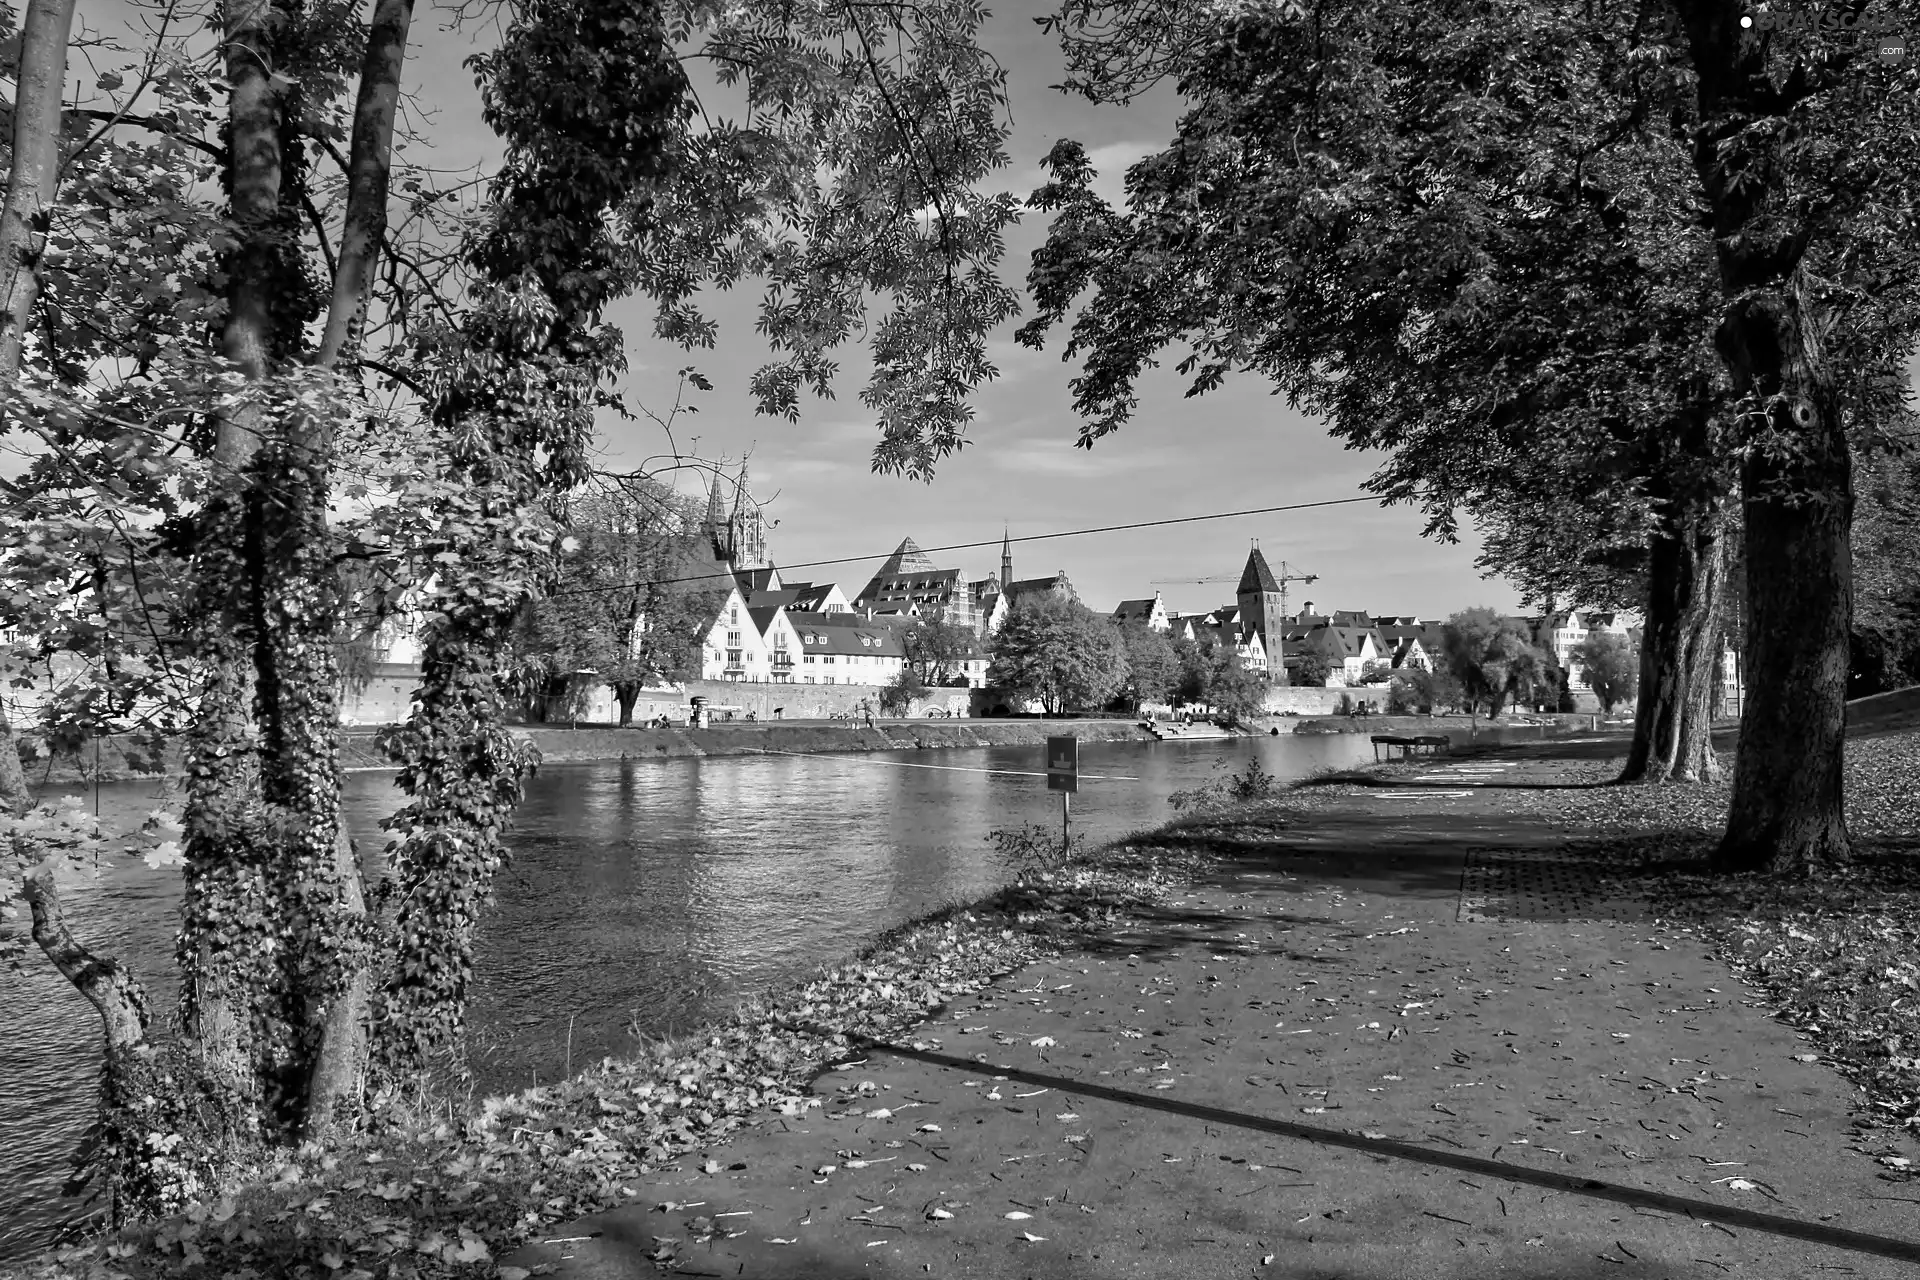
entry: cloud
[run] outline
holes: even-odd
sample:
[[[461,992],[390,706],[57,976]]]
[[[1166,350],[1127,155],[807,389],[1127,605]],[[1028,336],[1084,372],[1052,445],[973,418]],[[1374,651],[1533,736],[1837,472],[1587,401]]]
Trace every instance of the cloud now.
[[[1112,476],[1166,467],[1176,460],[1173,450],[1158,448],[1128,448],[1110,445],[1089,450],[1076,447],[1071,438],[1062,434],[1057,436],[1030,437],[1003,444],[982,444],[982,450],[997,469],[1008,473],[1059,476],[1081,479]]]

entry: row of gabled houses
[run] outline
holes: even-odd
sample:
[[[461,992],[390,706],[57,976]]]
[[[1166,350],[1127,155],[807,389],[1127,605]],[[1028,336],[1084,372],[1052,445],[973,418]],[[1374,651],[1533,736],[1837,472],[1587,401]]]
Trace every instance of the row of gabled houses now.
[[[1279,584],[1258,548],[1251,551],[1232,604],[1201,614],[1183,614],[1167,608],[1160,594],[1121,602],[1111,616],[1116,623],[1147,626],[1171,636],[1231,648],[1247,667],[1275,672],[1275,653],[1290,685],[1300,683],[1293,675],[1306,653],[1320,651],[1331,663],[1328,686],[1358,684],[1370,675],[1407,670],[1431,671],[1442,659],[1444,623],[1405,615],[1375,615],[1359,610],[1317,611],[1310,600],[1296,613],[1286,613]],[[1575,689],[1587,687],[1586,673],[1572,654],[1591,633],[1602,632],[1638,642],[1638,632],[1619,613],[1598,611],[1561,611],[1533,617],[1514,617],[1540,648],[1551,651]]]
[[[766,524],[750,492],[744,463],[735,478],[714,476],[691,578],[724,586],[724,597],[700,647],[700,679],[776,684],[883,685],[894,679],[906,661],[902,630],[916,620],[936,618],[955,623],[971,638],[950,676],[973,687],[985,686],[988,640],[1017,602],[1034,596],[1078,598],[1065,572],[1027,580],[1015,578],[1010,538],[1003,538],[999,571],[977,578],[938,565],[908,536],[851,598],[836,583],[786,580],[770,557]],[[1356,685],[1384,673],[1432,669],[1442,660],[1444,623],[1405,615],[1376,615],[1360,610],[1317,611],[1311,600],[1296,612],[1287,612],[1282,585],[1257,547],[1250,552],[1231,603],[1201,614],[1169,610],[1160,594],[1121,602],[1109,615],[1119,625],[1144,625],[1169,636],[1229,651],[1246,667],[1292,685],[1303,655],[1318,651],[1330,661],[1329,687]],[[1516,620],[1568,671],[1575,689],[1587,683],[1572,651],[1594,630],[1631,638],[1637,634],[1616,613],[1567,611]],[[408,661],[403,642],[384,655],[390,660]]]

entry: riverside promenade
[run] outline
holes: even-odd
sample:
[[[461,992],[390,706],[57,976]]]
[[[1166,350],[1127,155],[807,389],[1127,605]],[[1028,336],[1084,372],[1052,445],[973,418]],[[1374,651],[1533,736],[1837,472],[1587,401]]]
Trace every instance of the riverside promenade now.
[[[762,1277],[1272,1277],[1278,1280],[1516,1279],[1701,1280],[1710,1277],[1905,1277],[1920,1274],[1920,1200],[1887,1174],[1888,1144],[1852,1131],[1857,1095],[1800,1034],[1773,1020],[1691,927],[1659,916],[1620,863],[1568,850],[1584,828],[1566,809],[1596,791],[1593,757],[1621,750],[1617,736],[1368,769],[1350,784],[1308,788],[1146,838],[1174,856],[1204,852],[1201,875],[1173,898],[942,1008],[882,1046],[859,1045],[812,1084],[820,1105],[794,1118],[772,1117],[631,1184],[631,1206],[551,1229],[504,1264],[583,1280],[660,1274]]]

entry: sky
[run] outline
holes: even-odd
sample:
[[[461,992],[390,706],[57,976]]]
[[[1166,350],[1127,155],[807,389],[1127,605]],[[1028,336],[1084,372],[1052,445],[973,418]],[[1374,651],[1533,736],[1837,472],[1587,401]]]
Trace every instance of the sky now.
[[[872,473],[870,459],[880,431],[858,399],[869,368],[860,350],[844,349],[833,401],[803,397],[799,423],[755,415],[746,383],[769,353],[753,329],[759,293],[752,284],[702,301],[722,332],[717,349],[689,353],[653,338],[650,304],[628,300],[609,313],[627,336],[629,403],[665,414],[675,401],[678,369],[692,363],[715,387],[691,396],[700,411],[674,424],[682,449],[733,463],[750,454],[752,489],[770,522],[770,555],[791,579],[837,580],[851,598],[902,539],[911,536],[942,567],[997,574],[1003,529],[1019,540],[1070,530],[1354,497],[1384,456],[1345,449],[1317,420],[1293,411],[1257,377],[1238,376],[1204,398],[1184,399],[1184,382],[1165,368],[1142,379],[1135,422],[1087,450],[1074,448],[1078,430],[1058,337],[1041,353],[1014,344],[1018,316],[989,339],[999,379],[976,393],[968,446],[940,464],[932,483]],[[1453,546],[1424,539],[1419,511],[1369,502],[1105,534],[1014,543],[1014,571],[1022,579],[1065,570],[1084,602],[1102,611],[1159,590],[1170,608],[1198,612],[1227,602],[1256,540],[1275,572],[1318,576],[1316,583],[1288,583],[1288,604],[1437,618],[1473,605],[1516,611],[1518,598],[1506,581],[1481,577],[1470,527]],[[1128,108],[1097,107],[1049,88],[1065,76],[1059,47],[1032,23],[1047,7],[1036,0],[1005,0],[989,16],[981,40],[1008,70],[1013,132],[1007,148],[1013,162],[995,186],[1024,195],[1042,183],[1039,160],[1061,136],[1087,145],[1108,199],[1117,199],[1125,166],[1170,139],[1178,107],[1170,89]],[[432,146],[431,164],[452,169],[497,163],[500,146],[480,117],[478,94],[461,62],[494,35],[484,23],[452,32],[445,7],[419,6],[404,81]],[[629,470],[668,447],[656,425],[602,417],[601,466]],[[1030,212],[1010,234],[1002,277],[1021,288],[1031,252],[1044,240],[1045,216]],[[82,20],[104,30],[124,23],[124,0],[84,0]],[[864,556],[856,563],[806,568],[806,562]],[[992,546],[946,553],[932,549],[976,542]]]

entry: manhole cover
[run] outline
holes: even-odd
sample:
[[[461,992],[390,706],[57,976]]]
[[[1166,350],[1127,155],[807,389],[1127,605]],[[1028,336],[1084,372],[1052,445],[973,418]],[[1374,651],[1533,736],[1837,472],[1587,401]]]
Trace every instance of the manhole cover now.
[[[1620,885],[1617,864],[1597,860],[1593,855],[1558,849],[1475,849],[1468,852],[1463,873],[1457,921],[1489,924],[1502,922],[1641,919],[1651,916],[1643,900]]]

